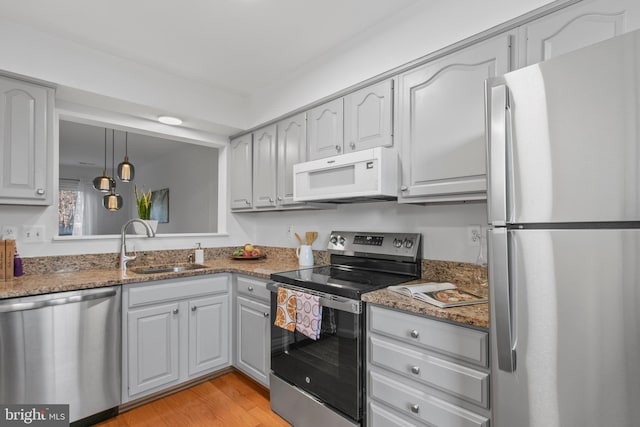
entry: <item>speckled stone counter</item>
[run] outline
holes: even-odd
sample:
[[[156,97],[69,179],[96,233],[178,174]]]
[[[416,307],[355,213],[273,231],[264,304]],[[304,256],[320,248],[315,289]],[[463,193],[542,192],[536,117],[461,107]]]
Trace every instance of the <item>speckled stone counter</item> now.
[[[488,303],[456,307],[442,308],[387,290],[383,289],[364,294],[362,299],[368,303],[434,318],[441,320],[446,320],[474,327],[489,328],[489,312]],[[407,284],[426,282],[451,282],[461,289],[466,290],[475,294],[484,296],[488,295],[486,269],[470,264],[440,261],[423,260],[422,279]]]

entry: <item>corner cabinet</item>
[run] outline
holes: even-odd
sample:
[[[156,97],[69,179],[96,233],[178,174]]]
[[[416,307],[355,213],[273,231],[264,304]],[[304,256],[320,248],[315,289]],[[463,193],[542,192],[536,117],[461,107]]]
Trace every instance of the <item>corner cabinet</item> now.
[[[258,279],[235,275],[236,285],[235,321],[236,331],[234,335],[236,340],[235,349],[235,367],[263,385],[269,388],[270,354],[271,345],[270,340],[270,292],[266,287],[266,282]]]
[[[520,64],[522,66],[534,64],[636,29],[640,28],[640,3],[636,0],[585,0],[549,15],[545,16],[525,25],[520,29],[522,42]]]
[[[144,284],[123,285],[123,317],[122,402],[128,402],[170,388],[203,375],[230,366],[230,345],[229,274],[166,280]]]
[[[234,139],[230,143],[229,180],[230,202],[230,206],[232,210],[251,210],[253,206],[253,153],[252,134],[247,134]]]
[[[276,207],[277,154],[276,125],[270,125],[253,132],[253,205],[255,208]]]
[[[367,427],[442,426],[490,427],[488,346],[488,332],[465,327],[368,304],[367,329]]]
[[[477,200],[486,199],[486,157],[485,150],[484,83],[487,78],[501,75],[510,70],[511,35],[504,34],[453,53],[402,74],[398,77],[399,108],[395,134],[401,148],[402,172],[399,202],[435,202]]]
[[[0,77],[0,204],[37,205],[51,205],[53,201],[53,133],[54,89],[10,78]]]

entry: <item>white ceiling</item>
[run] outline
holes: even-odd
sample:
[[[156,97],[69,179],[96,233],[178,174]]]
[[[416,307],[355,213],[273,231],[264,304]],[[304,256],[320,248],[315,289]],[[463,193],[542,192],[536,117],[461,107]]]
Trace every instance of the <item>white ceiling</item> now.
[[[303,70],[320,57],[328,57],[345,43],[357,37],[361,33],[381,28],[396,14],[412,5],[427,0],[183,0],[179,1],[155,0],[107,0],[103,1],[81,0],[0,0],[0,15],[5,19],[124,58],[142,63],[188,79],[248,95]]]

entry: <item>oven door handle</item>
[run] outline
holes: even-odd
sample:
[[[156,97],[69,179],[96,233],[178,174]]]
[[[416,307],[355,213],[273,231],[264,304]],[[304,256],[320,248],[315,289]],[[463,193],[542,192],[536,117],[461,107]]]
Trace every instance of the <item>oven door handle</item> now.
[[[267,283],[267,289],[274,293],[277,293],[278,288],[283,288],[308,294],[320,297],[319,298],[319,302],[321,306],[347,312],[354,314],[362,314],[362,303],[361,301],[338,296],[315,291],[298,287],[292,285],[273,282]]]

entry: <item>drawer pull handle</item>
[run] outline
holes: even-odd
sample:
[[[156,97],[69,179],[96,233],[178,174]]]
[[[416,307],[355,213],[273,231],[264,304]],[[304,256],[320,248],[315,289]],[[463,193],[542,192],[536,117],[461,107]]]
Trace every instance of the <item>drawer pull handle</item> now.
[[[178,308],[174,308],[176,309],[173,309],[172,314],[174,314],[174,315],[179,313],[179,309]]]
[[[264,312],[263,314],[265,318],[268,317],[269,317],[269,313],[268,312]]]
[[[417,414],[419,413],[419,406],[418,404],[415,404],[411,405],[410,409],[412,413]]]
[[[419,375],[420,373],[420,367],[418,366],[414,366],[412,367],[411,368],[411,373],[416,374],[414,375]]]
[[[419,336],[419,332],[418,331],[414,329],[415,330],[411,330],[410,335],[412,338],[416,338],[416,340]]]
[[[195,312],[197,310],[197,306],[194,305],[191,309],[192,312]]]
[[[249,286],[248,289],[249,292],[253,292],[254,290],[255,289],[251,286]]]

